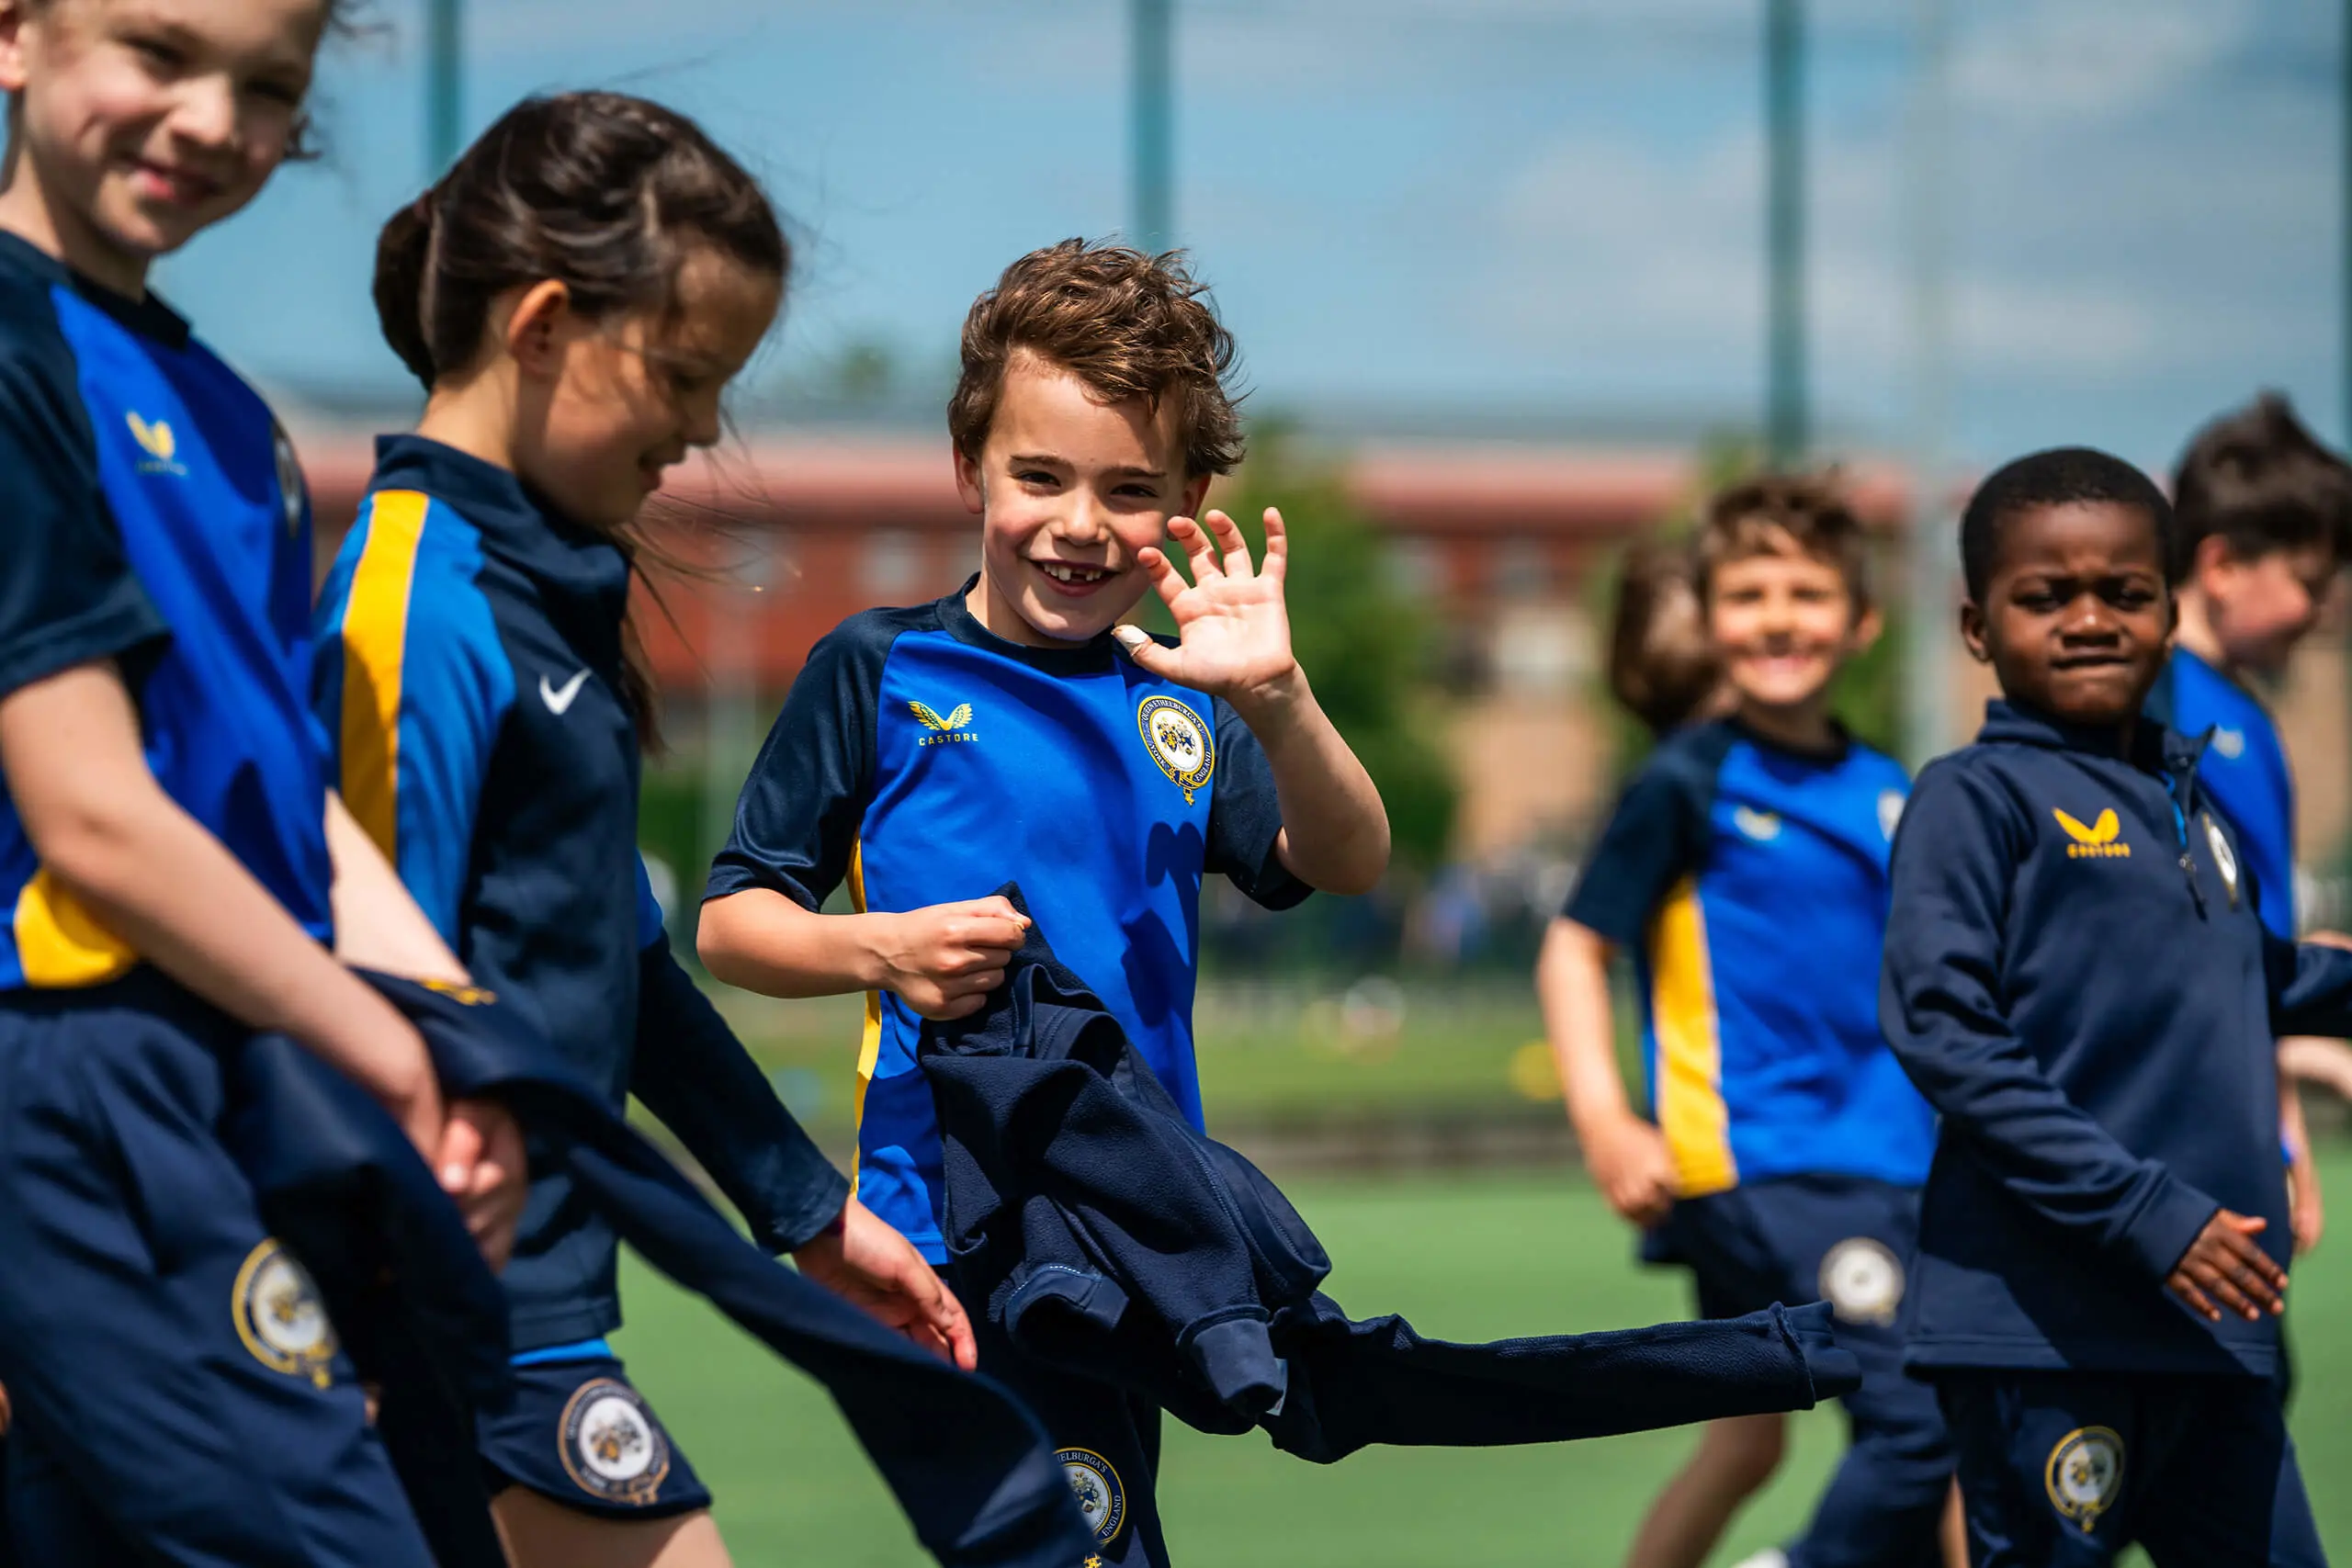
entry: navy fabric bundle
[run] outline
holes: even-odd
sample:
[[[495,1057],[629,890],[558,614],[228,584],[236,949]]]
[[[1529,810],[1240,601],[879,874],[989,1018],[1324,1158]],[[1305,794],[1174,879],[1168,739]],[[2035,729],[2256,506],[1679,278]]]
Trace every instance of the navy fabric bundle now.
[[[958,1292],[1030,1353],[1069,1370],[1141,1392],[1199,1430],[1235,1433],[1263,1426],[1278,1448],[1325,1463],[1373,1443],[1477,1447],[1597,1437],[1731,1416],[1806,1408],[1860,1386],[1860,1364],[1835,1345],[1826,1303],[1720,1321],[1464,1346],[1423,1339],[1398,1317],[1353,1322],[1317,1290],[1331,1265],[1320,1244],[1280,1190],[1247,1159],[1193,1129],[1084,983],[1060,965],[1034,925],[1002,987],[969,1019],[925,1024],[919,1059],[932,1084],[944,1139],[948,1251]],[[1017,886],[998,890],[1020,907]]]
[[[551,1142],[574,1184],[649,1261],[827,1387],[933,1556],[953,1568],[1063,1568],[1083,1560],[1091,1539],[1042,1431],[1018,1402],[994,1382],[956,1370],[758,1250],[662,1156],[571,1077],[527,1022],[478,989],[428,986],[362,972],[421,1029],[449,1097],[496,1096],[541,1140]],[[344,1080],[290,1044],[263,1039],[248,1049],[240,1077],[243,1102],[232,1143],[287,1242],[310,1266],[366,1376],[386,1375],[383,1432],[445,1568],[503,1562],[476,1555],[489,1517],[471,1467],[472,1441],[445,1448],[467,1407],[498,1397],[506,1379],[505,1303],[451,1207],[387,1116]],[[363,1255],[349,1237],[372,1235]]]

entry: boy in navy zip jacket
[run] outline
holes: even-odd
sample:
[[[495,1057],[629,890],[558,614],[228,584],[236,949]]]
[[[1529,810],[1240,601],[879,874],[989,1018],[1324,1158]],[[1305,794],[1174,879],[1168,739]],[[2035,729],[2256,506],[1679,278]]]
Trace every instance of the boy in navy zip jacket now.
[[[2200,747],[2139,717],[2175,631],[2170,506],[2145,476],[2103,453],[2067,448],[2020,458],[1984,482],[1962,519],[1963,637],[2003,688],[1977,740],[1919,775],[1895,845],[1880,1010],[1888,1043],[1942,1119],[1905,1319],[1908,1365],[1936,1382],[1956,1447],[1975,1568],[2103,1563],[2137,1540],[2159,1563],[2322,1563],[2325,1561],[2271,1384],[2289,1245],[2273,1036],[2352,1027],[2352,953],[2283,942],[2267,931],[2234,831],[2196,777]]]

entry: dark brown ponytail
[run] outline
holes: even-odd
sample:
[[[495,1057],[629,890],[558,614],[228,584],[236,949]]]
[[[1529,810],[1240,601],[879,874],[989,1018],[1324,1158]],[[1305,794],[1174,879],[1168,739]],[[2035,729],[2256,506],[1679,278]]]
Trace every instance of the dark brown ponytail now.
[[[466,371],[481,358],[492,305],[507,290],[552,278],[567,285],[571,309],[592,321],[675,310],[678,275],[691,254],[706,249],[781,284],[790,274],[791,251],[775,210],[758,182],[687,117],[648,100],[611,92],[581,92],[524,100],[485,131],[433,188],[392,215],[379,233],[373,294],[383,338],[428,390],[443,377]],[[660,746],[654,686],[634,621],[622,628],[629,655],[621,694],[649,750]],[[632,527],[615,538],[640,576],[647,548]]]

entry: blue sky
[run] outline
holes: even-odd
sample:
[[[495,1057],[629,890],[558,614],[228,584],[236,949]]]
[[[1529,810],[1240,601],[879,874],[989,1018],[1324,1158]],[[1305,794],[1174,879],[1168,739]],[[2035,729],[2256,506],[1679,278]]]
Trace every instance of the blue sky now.
[[[1759,0],[1179,0],[1178,226],[1240,339],[1259,405],[1392,425],[1688,429],[1753,418],[1762,378]],[[2325,434],[2343,434],[2337,6],[2316,0],[1945,0],[1955,15],[1941,223],[1952,348],[1942,444],[1956,460],[1979,464],[2053,441],[2092,441],[2161,465],[2199,419],[2267,384],[2287,389]],[[1069,234],[1114,232],[1126,216],[1125,9],[1117,0],[471,0],[469,130],[526,91],[621,85],[687,108],[763,174],[797,224],[804,254],[785,333],[755,374],[807,380],[848,343],[882,344],[921,382],[947,363],[964,307],[1015,254]],[[416,0],[368,0],[374,35],[334,45],[322,76],[326,161],[283,174],[253,210],[167,264],[163,286],[220,347],[265,383],[397,389],[401,372],[376,338],[367,293],[375,225],[424,180]],[[1834,447],[1899,449],[1918,432],[1915,0],[1812,0],[1812,300],[1815,399]]]

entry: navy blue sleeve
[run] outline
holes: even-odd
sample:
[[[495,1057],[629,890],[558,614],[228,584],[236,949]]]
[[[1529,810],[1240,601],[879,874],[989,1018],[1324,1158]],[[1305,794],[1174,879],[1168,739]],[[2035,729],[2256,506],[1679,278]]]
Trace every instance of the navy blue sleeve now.
[[[1893,851],[1891,908],[1883,964],[1880,1009],[1883,1032],[1908,1076],[1942,1118],[1941,1137],[1984,1169],[2012,1196],[2066,1234],[2161,1281],[2221,1204],[2173,1175],[2164,1164],[2132,1155],[2064,1094],[2011,1028],[2002,1003],[2001,962],[2014,874],[2030,842],[2030,829],[2018,804],[1998,784],[1948,761],[1924,771],[1905,809]]]
[[[62,342],[49,352],[29,322],[20,336],[13,322],[0,321],[0,696],[89,660],[122,655],[168,631],[130,566],[97,481],[95,445],[74,388],[73,364]],[[4,300],[13,314],[17,303],[13,294]]]
[[[2338,1038],[2352,1036],[2352,952],[2312,942],[2297,943],[2280,939],[2265,928],[2265,953],[2270,1008],[2271,1032],[2274,1036],[2313,1035]]]
[[[1314,890],[1283,865],[1275,851],[1283,824],[1275,782],[1262,747],[1248,725],[1220,698],[1214,703],[1216,757],[1208,827],[1205,870],[1224,875],[1254,902],[1272,910],[1288,909],[1303,902]]]
[[[1623,948],[1640,942],[1652,915],[1679,880],[1697,869],[1703,852],[1713,786],[1713,764],[1677,747],[1656,752],[1629,783],[1607,825],[1592,847],[1561,915]]]
[[[850,1194],[849,1186],[779,1100],[763,1072],[673,954],[640,866],[640,936],[645,935],[645,909],[651,908],[651,931],[640,951],[639,1000],[630,1088],[646,1108],[669,1128],[744,1217],[756,1241],[771,1254],[788,1252],[807,1243],[841,1213]]]
[[[898,627],[870,613],[852,618],[816,644],[793,684],[740,796],[732,830],[713,865],[703,897],[707,901],[755,887],[780,892],[814,912],[846,875],[875,769],[876,707],[883,667]]]

